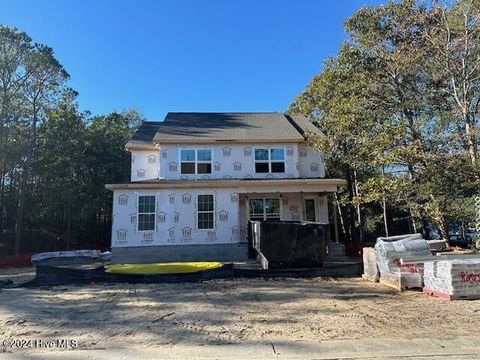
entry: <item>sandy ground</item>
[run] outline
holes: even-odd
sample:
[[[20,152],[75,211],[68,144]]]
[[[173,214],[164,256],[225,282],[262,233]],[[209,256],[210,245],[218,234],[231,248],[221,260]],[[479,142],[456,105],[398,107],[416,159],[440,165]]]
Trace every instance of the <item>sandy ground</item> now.
[[[0,293],[0,339],[75,339],[79,349],[106,349],[128,344],[144,347],[158,347],[164,345],[259,344],[280,342],[386,338],[451,338],[477,334],[480,317],[480,301],[445,301],[416,292],[399,293],[382,285],[370,283],[358,278],[344,279],[241,279],[178,284],[139,284],[67,286],[3,289]],[[0,352],[7,350],[0,346]]]
[[[27,282],[35,277],[35,267],[31,267],[13,268],[4,268],[0,269],[0,282],[7,279],[11,281],[15,284],[21,284]]]

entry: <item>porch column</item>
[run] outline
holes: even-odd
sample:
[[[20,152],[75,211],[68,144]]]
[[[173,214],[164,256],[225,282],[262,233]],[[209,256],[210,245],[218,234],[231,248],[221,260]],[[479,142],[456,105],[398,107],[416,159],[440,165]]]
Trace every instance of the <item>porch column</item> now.
[[[306,216],[304,202],[304,193],[302,190],[300,193],[301,196],[299,197],[301,198],[300,205],[302,217],[301,220],[304,221],[305,221]]]

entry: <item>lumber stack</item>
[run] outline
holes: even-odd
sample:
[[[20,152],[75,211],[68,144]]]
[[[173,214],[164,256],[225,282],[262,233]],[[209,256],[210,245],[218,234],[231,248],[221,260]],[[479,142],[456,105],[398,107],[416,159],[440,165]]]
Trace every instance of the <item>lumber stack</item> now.
[[[387,238],[378,238],[375,246],[375,250],[377,265],[380,272],[380,282],[396,288],[400,290],[407,288],[417,288],[423,286],[423,264],[402,264],[400,260],[403,257],[410,257],[431,256],[430,248],[427,242],[423,239],[421,234],[410,234],[406,235],[398,236]]]
[[[424,266],[424,292],[439,296],[440,297],[452,299],[473,299],[480,298],[480,257],[477,259],[459,259],[443,260],[426,262]]]

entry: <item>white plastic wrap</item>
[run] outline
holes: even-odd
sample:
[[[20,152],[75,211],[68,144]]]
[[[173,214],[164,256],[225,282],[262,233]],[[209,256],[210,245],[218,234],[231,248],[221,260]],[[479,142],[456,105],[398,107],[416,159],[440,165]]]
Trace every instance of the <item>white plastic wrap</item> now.
[[[399,260],[403,257],[430,256],[431,252],[427,241],[422,238],[421,234],[409,234],[386,238],[378,238],[375,247],[375,251],[377,263],[380,273],[380,280],[384,279],[390,281],[393,279],[398,282],[399,286],[403,288],[423,287],[423,264],[407,265],[402,265]]]
[[[379,270],[378,272],[376,257],[374,248],[365,247],[364,249],[363,247],[363,254],[364,278],[368,279],[372,281],[378,281],[379,277]]]
[[[49,259],[60,258],[97,258],[100,256],[100,252],[97,250],[75,250],[73,251],[66,251],[48,252],[40,253],[32,255],[31,259],[32,263],[40,262],[45,261]]]
[[[453,260],[443,260],[425,263],[424,270],[424,279],[425,289],[434,290],[445,294],[457,296],[480,296],[480,259],[470,259],[462,260],[457,259]]]

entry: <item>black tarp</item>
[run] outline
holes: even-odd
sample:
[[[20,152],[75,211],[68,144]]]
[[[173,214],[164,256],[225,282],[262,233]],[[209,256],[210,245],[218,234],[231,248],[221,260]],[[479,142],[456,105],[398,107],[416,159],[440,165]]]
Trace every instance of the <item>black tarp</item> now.
[[[93,282],[122,283],[165,283],[194,282],[198,281],[233,277],[233,264],[226,264],[219,268],[192,273],[174,274],[148,275],[137,275],[117,274],[105,272],[105,268],[102,266],[92,269],[82,269],[41,265],[36,266],[36,276],[33,284],[41,286],[45,285],[86,284]]]

